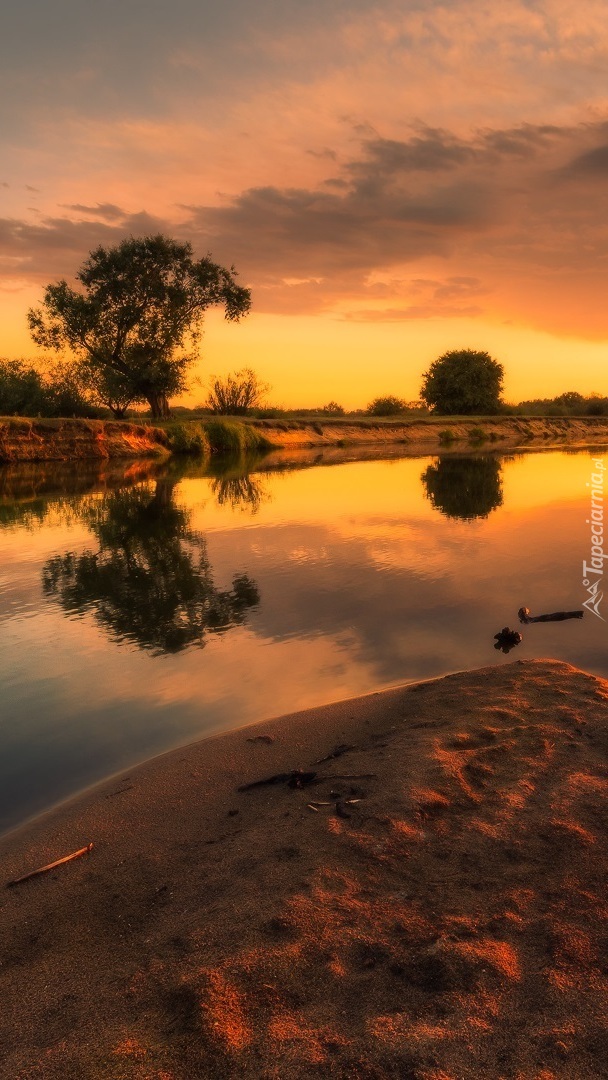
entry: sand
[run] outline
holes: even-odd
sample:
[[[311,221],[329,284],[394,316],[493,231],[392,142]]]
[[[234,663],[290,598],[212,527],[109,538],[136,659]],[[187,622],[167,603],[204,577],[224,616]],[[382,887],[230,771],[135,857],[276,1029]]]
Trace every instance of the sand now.
[[[586,1080],[608,1076],[608,892],[607,887],[608,683],[556,661],[520,661],[384,692],[246,728],[168,754],[98,787],[0,841],[1,871],[5,881],[94,841],[93,853],[14,888],[0,888],[0,1075],[7,1080],[191,1080],[220,1078],[366,1080]],[[283,783],[237,792],[243,783],[299,768],[316,771],[321,782],[298,789]],[[312,764],[344,743],[353,748],[321,764]]]

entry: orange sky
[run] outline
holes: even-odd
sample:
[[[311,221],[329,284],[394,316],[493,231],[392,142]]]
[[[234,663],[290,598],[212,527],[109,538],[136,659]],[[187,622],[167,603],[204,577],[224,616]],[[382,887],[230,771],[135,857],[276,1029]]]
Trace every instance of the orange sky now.
[[[25,0],[6,15],[0,47],[0,126],[4,149],[0,177],[0,356],[35,356],[24,316],[47,282],[72,275],[94,245],[161,230],[192,242],[197,252],[235,266],[253,293],[253,313],[241,325],[226,325],[216,313],[209,318],[192,403],[203,398],[206,377],[251,364],[273,388],[270,397],[276,404],[313,406],[334,398],[348,407],[362,407],[378,393],[417,397],[421,374],[445,348],[486,348],[505,364],[507,398],[552,395],[568,389],[606,393],[608,237],[608,96],[606,92],[608,9],[603,0],[590,0],[577,12],[564,0],[517,0],[505,7],[478,0],[442,4],[429,0],[336,0],[330,6],[320,0],[228,0],[220,7],[194,0],[109,0],[95,9],[76,0]]]

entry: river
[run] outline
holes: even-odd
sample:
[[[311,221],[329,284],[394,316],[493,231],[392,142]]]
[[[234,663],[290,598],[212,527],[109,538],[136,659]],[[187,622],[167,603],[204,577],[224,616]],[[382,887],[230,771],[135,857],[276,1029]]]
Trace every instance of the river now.
[[[581,607],[588,595],[582,581],[582,562],[590,557],[590,485],[604,451],[594,450],[410,457],[312,453],[246,462],[159,464],[139,462],[97,470],[84,466],[5,468],[0,474],[0,832],[9,829],[89,785],[163,751],[210,734],[283,713],[453,671],[528,657],[556,657],[608,677],[607,624],[588,609],[583,620],[518,626],[517,611],[524,604],[535,614]],[[494,634],[505,625],[522,630],[523,642],[507,656],[494,648]]]

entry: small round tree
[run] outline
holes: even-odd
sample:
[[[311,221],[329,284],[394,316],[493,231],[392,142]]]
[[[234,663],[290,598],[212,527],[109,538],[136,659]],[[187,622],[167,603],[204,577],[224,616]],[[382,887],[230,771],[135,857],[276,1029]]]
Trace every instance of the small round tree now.
[[[387,395],[387,396],[376,398],[369,404],[366,411],[369,415],[381,417],[395,416],[403,413],[405,406],[405,402],[401,399],[393,395]]]
[[[420,398],[435,412],[446,415],[494,414],[500,410],[504,368],[485,351],[464,349],[448,351],[433,362],[423,378]]]

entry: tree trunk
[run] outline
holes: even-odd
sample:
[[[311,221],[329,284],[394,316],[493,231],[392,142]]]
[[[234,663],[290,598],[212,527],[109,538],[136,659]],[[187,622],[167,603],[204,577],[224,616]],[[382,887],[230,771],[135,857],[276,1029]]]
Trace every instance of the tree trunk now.
[[[151,412],[152,418],[159,419],[168,418],[170,415],[169,405],[167,395],[163,393],[150,392],[147,397]]]

